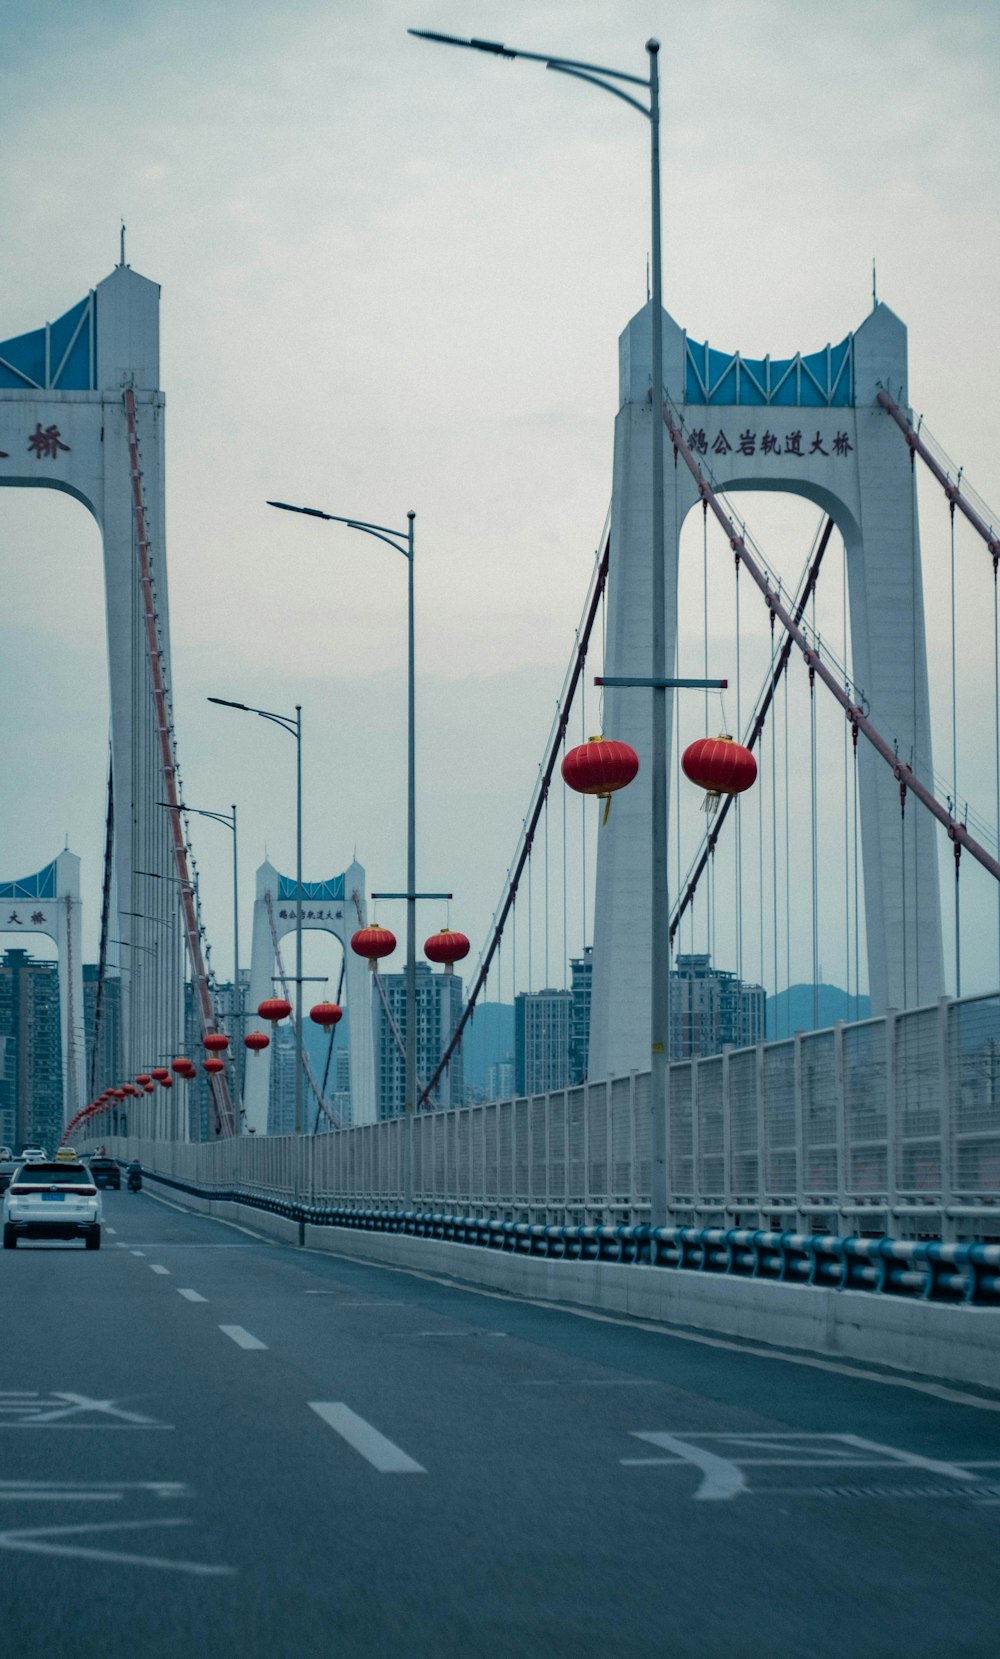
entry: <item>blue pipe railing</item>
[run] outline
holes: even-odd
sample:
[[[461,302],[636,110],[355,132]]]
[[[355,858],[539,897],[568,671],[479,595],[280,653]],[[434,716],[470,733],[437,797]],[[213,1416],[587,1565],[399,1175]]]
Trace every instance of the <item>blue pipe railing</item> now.
[[[553,1259],[642,1265],[840,1290],[849,1290],[979,1306],[1000,1306],[1000,1244],[952,1243],[782,1231],[633,1225],[537,1223],[431,1212],[317,1206],[296,1200],[276,1198],[241,1188],[211,1189],[144,1169],[144,1178],[208,1201],[231,1202],[274,1214],[298,1224],[407,1235]]]

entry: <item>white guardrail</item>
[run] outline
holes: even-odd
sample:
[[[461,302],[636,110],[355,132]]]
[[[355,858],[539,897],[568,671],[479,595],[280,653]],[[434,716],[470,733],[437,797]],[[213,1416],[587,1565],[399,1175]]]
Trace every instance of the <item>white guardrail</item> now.
[[[962,999],[771,1042],[669,1067],[668,1224],[888,1234],[898,1238],[1000,1239],[1000,994]],[[118,1157],[138,1156],[147,1169],[203,1187],[230,1188],[318,1205],[403,1208],[402,1137],[413,1135],[413,1208],[536,1222],[639,1223],[650,1220],[650,1074],[633,1074],[536,1097],[435,1112],[311,1136],[252,1137],[197,1144],[104,1139]]]

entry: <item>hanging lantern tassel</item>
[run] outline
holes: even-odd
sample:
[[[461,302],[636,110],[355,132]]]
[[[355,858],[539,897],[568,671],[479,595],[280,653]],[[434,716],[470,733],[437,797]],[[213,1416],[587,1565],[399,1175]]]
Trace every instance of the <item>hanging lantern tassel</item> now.
[[[596,736],[569,751],[561,763],[561,773],[568,787],[579,793],[593,795],[605,801],[602,825],[608,822],[612,794],[632,782],[639,769],[638,757],[633,749],[625,743]]]
[[[741,744],[734,742],[730,734],[724,733],[713,739],[707,738],[696,740],[683,753],[681,763],[683,771],[689,780],[706,791],[702,809],[709,817],[717,813],[721,796],[739,794],[754,785],[757,775],[757,766],[753,754]]]

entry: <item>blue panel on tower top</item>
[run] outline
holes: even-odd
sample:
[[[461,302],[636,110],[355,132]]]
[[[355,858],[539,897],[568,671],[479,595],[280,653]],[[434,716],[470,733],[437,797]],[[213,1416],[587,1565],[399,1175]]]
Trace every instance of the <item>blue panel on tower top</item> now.
[[[39,872],[22,880],[0,884],[0,901],[33,899],[40,900],[51,900],[56,898],[56,863],[54,861]]]
[[[88,296],[50,326],[50,373],[53,387],[71,390],[91,390],[89,320],[85,315],[91,301]]]
[[[343,875],[321,882],[302,882],[302,902],[342,902],[345,896],[345,879]],[[297,897],[297,885],[294,879],[279,874],[278,885],[278,901],[295,901]]]
[[[89,391],[95,388],[94,296],[90,293],[52,324],[0,343],[0,389],[19,390],[60,390]]]
[[[0,387],[7,389],[27,389],[44,387],[45,381],[45,338],[46,332],[44,328],[0,343]]]
[[[743,358],[739,353],[728,354],[689,340],[686,344],[685,402],[696,405],[812,407],[850,407],[853,403],[852,360],[852,336],[847,336],[840,344],[809,355],[780,360]]]

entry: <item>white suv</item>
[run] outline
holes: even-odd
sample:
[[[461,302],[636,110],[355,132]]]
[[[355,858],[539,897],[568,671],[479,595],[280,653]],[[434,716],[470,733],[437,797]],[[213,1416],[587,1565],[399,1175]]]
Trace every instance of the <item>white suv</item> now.
[[[88,1170],[80,1163],[20,1162],[4,1195],[2,1211],[4,1249],[14,1249],[20,1237],[69,1239],[83,1237],[88,1251],[100,1248],[103,1213],[101,1196]]]

